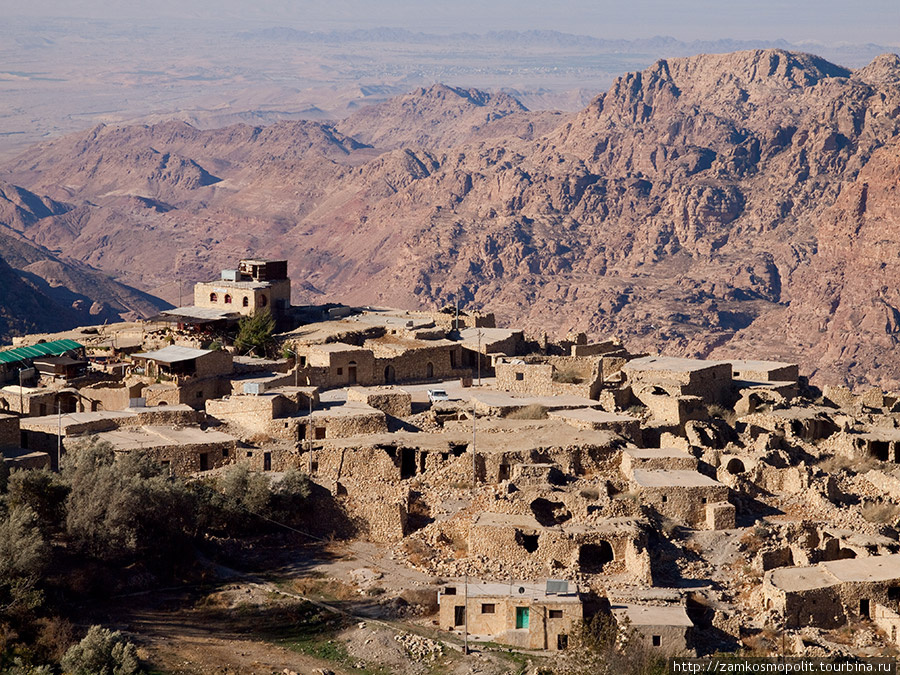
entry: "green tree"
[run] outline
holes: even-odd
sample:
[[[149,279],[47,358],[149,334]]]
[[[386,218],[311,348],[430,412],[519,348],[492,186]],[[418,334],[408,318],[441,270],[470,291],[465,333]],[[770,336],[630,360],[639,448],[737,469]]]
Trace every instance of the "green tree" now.
[[[273,342],[273,334],[275,326],[275,320],[268,308],[257,310],[250,316],[242,317],[239,321],[238,332],[234,345],[240,352],[252,351],[264,356]]]
[[[135,645],[129,641],[118,631],[114,632],[94,624],[89,630],[85,638],[68,650],[61,660],[62,671],[67,675],[137,675],[143,672]]]
[[[59,474],[44,470],[16,470],[9,476],[7,501],[11,507],[26,506],[32,509],[36,515],[39,524],[45,532],[53,532],[62,529],[65,523],[65,503],[69,490],[68,486]]]
[[[121,562],[141,559],[146,562],[161,561],[183,554],[197,528],[192,516],[195,510],[193,495],[181,481],[170,479],[161,466],[142,453],[129,452],[117,460],[110,445],[93,442],[79,448],[75,454],[75,465],[70,477],[71,487],[67,502],[66,529],[74,546],[102,560]]]
[[[26,615],[41,604],[43,597],[38,587],[38,582],[46,565],[49,553],[49,546],[43,533],[37,525],[37,518],[33,511],[26,506],[16,506],[11,508],[5,518],[0,521],[0,616],[12,617]]]

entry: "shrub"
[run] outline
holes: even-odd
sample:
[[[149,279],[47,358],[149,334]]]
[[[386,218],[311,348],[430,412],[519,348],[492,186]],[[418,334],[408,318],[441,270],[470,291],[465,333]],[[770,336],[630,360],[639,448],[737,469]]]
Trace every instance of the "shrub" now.
[[[238,331],[234,344],[237,349],[242,352],[248,351],[259,352],[263,356],[273,341],[273,334],[275,326],[275,320],[268,308],[257,310],[253,315],[244,317],[239,320]]]
[[[900,506],[889,502],[881,502],[869,501],[864,504],[861,509],[861,514],[867,521],[872,523],[894,525],[900,517]]]
[[[580,373],[570,368],[563,368],[553,370],[552,380],[559,383],[578,384],[582,383],[584,380]]]
[[[508,419],[521,420],[538,420],[547,418],[547,408],[538,404],[532,404],[512,411],[506,416]]]
[[[114,632],[96,625],[90,628],[85,638],[68,650],[60,661],[65,675],[136,675],[144,672],[140,664],[135,645],[129,641],[118,631]]]
[[[0,612],[10,615],[27,613],[39,606],[43,598],[38,586],[49,552],[49,547],[45,536],[37,525],[37,519],[33,511],[25,506],[16,506],[11,509],[6,517],[0,520]]]

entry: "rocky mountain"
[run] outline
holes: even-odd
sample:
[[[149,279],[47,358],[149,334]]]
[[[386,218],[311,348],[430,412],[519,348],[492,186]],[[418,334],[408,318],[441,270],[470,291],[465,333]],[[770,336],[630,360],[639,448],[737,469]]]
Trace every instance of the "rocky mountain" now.
[[[636,347],[683,355],[797,358],[816,380],[900,387],[900,363],[890,357],[900,321],[899,271],[893,231],[900,227],[896,187],[900,117],[900,58],[887,54],[855,72],[808,54],[772,49],[664,60],[641,72],[627,74],[575,116],[559,116],[555,126],[506,97],[439,86],[405,95],[334,126],[310,122],[283,122],[264,128],[239,125],[203,132],[182,123],[101,128],[37,146],[2,169],[9,181],[72,207],[20,226],[23,235],[172,300],[178,284],[209,276],[246,253],[289,257],[298,303],[326,296],[345,302],[435,306],[460,297],[463,303],[495,310],[502,321],[563,332],[618,333]]]
[[[76,260],[72,260],[38,245],[23,235],[22,231],[39,223],[42,219],[64,214],[71,208],[67,205],[35,194],[22,188],[0,182],[0,343],[7,342],[11,336],[32,332],[58,331],[77,326],[149,316],[168,306],[164,301],[110,279],[107,275]]]

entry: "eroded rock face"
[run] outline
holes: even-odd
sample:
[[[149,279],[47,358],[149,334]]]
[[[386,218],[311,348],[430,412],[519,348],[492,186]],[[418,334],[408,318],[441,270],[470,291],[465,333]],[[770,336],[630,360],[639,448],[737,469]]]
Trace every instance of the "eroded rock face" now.
[[[309,122],[283,122],[263,129],[241,125],[203,132],[181,123],[99,129],[39,145],[5,167],[10,182],[71,205],[65,212],[49,212],[33,222],[11,224],[33,240],[100,268],[144,289],[162,288],[175,275],[188,281],[213,276],[247,251],[291,259],[296,302],[316,302],[325,297],[346,302],[416,307],[443,304],[454,298],[495,311],[501,321],[537,328],[624,335],[637,350],[662,345],[672,355],[728,357],[752,354],[797,361],[819,381],[900,385],[900,363],[889,358],[900,324],[895,232],[900,227],[896,176],[900,170],[900,58],[886,54],[856,73],[808,54],[761,50],[660,61],[643,72],[625,75],[579,114],[554,120],[529,112],[507,97],[440,86],[412,93],[335,127]]]

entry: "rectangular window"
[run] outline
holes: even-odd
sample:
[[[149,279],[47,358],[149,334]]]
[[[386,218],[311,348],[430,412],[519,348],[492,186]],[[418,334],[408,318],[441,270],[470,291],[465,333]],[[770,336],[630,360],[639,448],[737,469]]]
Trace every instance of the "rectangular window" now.
[[[483,603],[481,607],[481,614],[495,614],[495,604],[491,603]]]
[[[667,501],[667,497],[666,495],[662,495],[661,499],[662,503],[666,503]]]
[[[548,613],[548,617],[551,619],[556,619],[563,618],[563,610],[554,610],[550,609]]]
[[[200,471],[207,471],[209,468],[208,453],[201,453],[199,456]]]
[[[307,357],[305,356],[300,356],[299,359],[299,366],[302,367],[306,367],[307,363]]]
[[[343,369],[342,367],[338,367],[336,371],[337,375],[342,375],[343,373]]]
[[[225,458],[229,457],[229,448],[227,447],[223,447],[222,452],[222,457]]]
[[[456,588],[454,587],[447,587],[443,592],[444,595],[456,595]]]
[[[515,379],[516,381],[520,381],[524,380],[524,373],[520,372],[516,372],[515,375]]]
[[[652,638],[652,646],[657,647],[661,646],[661,636],[659,635],[653,635]]]
[[[315,432],[315,440],[322,440],[326,438],[326,427],[316,427]]]

